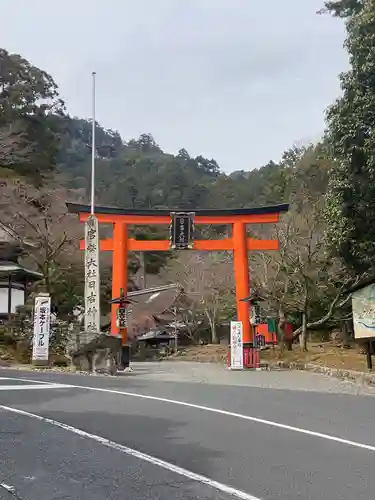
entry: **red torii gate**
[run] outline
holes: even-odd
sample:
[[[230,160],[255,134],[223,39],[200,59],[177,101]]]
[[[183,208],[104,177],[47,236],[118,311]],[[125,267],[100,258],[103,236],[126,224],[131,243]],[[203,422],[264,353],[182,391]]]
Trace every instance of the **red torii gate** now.
[[[212,210],[201,209],[194,212],[194,224],[216,224],[232,226],[232,236],[221,240],[194,240],[193,245],[193,250],[206,251],[216,251],[220,250],[233,251],[236,289],[237,319],[243,323],[243,341],[244,345],[251,343],[252,339],[249,315],[249,305],[241,300],[249,295],[250,286],[247,251],[269,251],[278,249],[278,240],[260,240],[247,237],[246,225],[253,224],[278,223],[281,213],[288,211],[288,203],[279,205],[251,208]],[[95,207],[95,215],[100,223],[113,224],[113,233],[112,238],[100,240],[100,251],[112,251],[112,298],[119,297],[122,289],[126,297],[127,291],[127,263],[129,251],[166,251],[171,249],[171,240],[137,240],[128,236],[128,225],[170,225],[172,210],[149,210],[127,209],[108,207]],[[80,222],[85,222],[90,214],[90,205],[67,203],[68,212],[79,214]],[[118,304],[112,304],[111,317],[111,332],[117,335],[116,314]],[[80,240],[80,247],[83,251],[85,247],[84,240]]]

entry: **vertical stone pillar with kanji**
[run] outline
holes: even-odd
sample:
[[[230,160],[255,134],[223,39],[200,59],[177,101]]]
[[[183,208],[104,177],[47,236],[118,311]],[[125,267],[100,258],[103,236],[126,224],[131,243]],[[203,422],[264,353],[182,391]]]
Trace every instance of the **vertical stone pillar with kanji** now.
[[[100,333],[100,280],[99,257],[99,227],[97,218],[92,215],[87,220],[85,226],[85,332],[95,334]]]

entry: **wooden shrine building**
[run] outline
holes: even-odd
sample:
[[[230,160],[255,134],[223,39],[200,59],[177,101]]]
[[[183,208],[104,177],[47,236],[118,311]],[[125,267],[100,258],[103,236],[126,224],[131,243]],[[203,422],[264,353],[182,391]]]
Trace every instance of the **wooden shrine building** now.
[[[31,242],[24,241],[18,236],[16,232],[4,224],[0,223],[0,320],[4,320],[8,318],[10,314],[15,313],[17,308],[24,305],[26,301],[27,290],[30,284],[43,278],[42,274],[26,268],[19,263],[19,259],[23,256],[28,247],[34,246]]]

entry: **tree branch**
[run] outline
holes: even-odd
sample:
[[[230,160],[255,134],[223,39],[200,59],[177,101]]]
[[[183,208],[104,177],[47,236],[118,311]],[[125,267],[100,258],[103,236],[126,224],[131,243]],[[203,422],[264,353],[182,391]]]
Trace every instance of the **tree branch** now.
[[[338,303],[343,292],[347,287],[353,280],[350,278],[343,283],[338,290],[336,295],[331,303],[328,311],[323,317],[318,320],[308,323],[307,324],[307,329],[315,329],[323,325],[329,321],[333,315],[336,309],[340,308],[347,304],[351,298],[352,294],[348,294],[340,303]],[[294,331],[293,336],[293,340],[296,340],[302,332],[302,327],[299,327]],[[354,282],[353,285],[360,281],[360,277],[357,277]]]

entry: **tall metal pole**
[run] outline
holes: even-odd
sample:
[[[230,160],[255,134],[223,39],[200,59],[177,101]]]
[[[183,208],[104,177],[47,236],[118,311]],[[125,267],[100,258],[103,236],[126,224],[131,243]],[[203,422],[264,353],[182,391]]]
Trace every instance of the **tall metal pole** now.
[[[100,333],[100,322],[101,318],[100,309],[100,274],[99,251],[99,230],[98,219],[94,216],[95,200],[95,154],[96,150],[95,143],[95,127],[96,123],[95,110],[95,79],[96,73],[92,72],[92,154],[91,177],[91,212],[85,224],[85,332],[96,334]]]
[[[95,163],[96,145],[95,140],[96,118],[96,72],[92,72],[92,150],[91,173],[91,215],[95,214],[94,213],[95,201]]]

